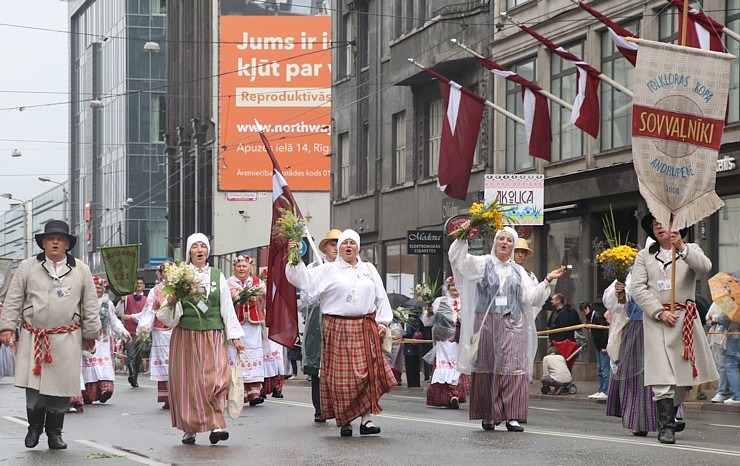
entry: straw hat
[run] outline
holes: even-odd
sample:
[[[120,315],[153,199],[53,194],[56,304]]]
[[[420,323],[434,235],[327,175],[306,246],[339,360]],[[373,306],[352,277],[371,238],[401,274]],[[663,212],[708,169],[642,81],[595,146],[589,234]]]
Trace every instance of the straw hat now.
[[[326,254],[325,248],[329,240],[338,240],[342,232],[342,231],[337,229],[333,229],[328,231],[324,238],[320,241],[319,245],[319,249],[322,253]]]
[[[519,249],[526,250],[527,252],[527,257],[533,256],[534,252],[529,248],[527,240],[523,238],[518,238],[516,245],[514,249],[515,250]]]

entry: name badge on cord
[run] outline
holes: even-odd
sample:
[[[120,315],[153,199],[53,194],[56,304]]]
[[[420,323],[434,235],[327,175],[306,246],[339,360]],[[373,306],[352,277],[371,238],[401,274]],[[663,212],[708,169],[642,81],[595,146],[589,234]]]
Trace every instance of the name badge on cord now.
[[[65,297],[70,295],[70,291],[68,287],[59,287],[58,289],[57,287],[56,293],[59,298]]]
[[[670,291],[671,289],[671,281],[669,280],[658,280],[658,287],[659,291],[663,292],[664,291]]]
[[[208,305],[203,301],[199,301],[197,305],[197,307],[200,311],[204,313],[207,312],[208,308]]]
[[[355,291],[353,289],[351,293],[347,295],[346,302],[351,304],[353,305],[357,304],[357,297]]]
[[[507,306],[508,303],[507,298],[506,296],[497,296],[495,299],[495,306]]]

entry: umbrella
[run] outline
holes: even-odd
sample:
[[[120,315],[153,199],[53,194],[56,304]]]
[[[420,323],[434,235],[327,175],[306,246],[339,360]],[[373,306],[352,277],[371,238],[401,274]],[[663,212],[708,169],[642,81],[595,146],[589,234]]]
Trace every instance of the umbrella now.
[[[388,293],[388,297],[391,307],[395,308],[399,306],[406,307],[410,299],[408,296],[402,294],[396,293]]]
[[[740,280],[732,275],[721,272],[707,280],[710,288],[712,299],[728,317],[731,321],[740,323],[740,308],[737,303],[740,302]]]

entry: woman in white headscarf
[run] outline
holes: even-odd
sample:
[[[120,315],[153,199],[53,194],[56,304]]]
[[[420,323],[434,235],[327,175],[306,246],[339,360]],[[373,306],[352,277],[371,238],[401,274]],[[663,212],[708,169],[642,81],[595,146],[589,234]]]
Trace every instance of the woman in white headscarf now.
[[[169,391],[172,425],[185,432],[181,443],[195,444],[196,433],[211,431],[209,438],[212,445],[229,438],[223,413],[228,389],[227,338],[239,353],[245,349],[241,339],[244,335],[235,312],[229,287],[223,274],[217,269],[208,265],[207,260],[210,253],[210,243],[207,237],[199,232],[190,236],[187,241],[187,261],[195,272],[195,277],[206,297],[198,302],[191,298],[183,300],[186,305],[178,301],[174,295],[167,296],[166,304],[158,311],[157,316],[164,324],[173,327],[170,346]]]
[[[322,415],[327,419],[335,418],[342,437],[352,436],[351,421],[361,416],[360,435],[379,434],[381,429],[373,424],[372,415],[380,412],[379,399],[393,387],[397,382],[382,352],[381,341],[392,319],[392,310],[380,276],[373,265],[359,259],[360,237],[354,230],[344,230],[338,240],[339,247],[337,260],[309,270],[302,262],[294,266],[286,266],[286,274],[290,282],[310,290],[320,296],[322,315],[323,313],[320,391]]]
[[[507,430],[520,432],[524,430],[517,420],[526,420],[534,355],[537,347],[536,330],[534,324],[533,306],[541,306],[550,294],[549,282],[562,276],[565,269],[561,267],[550,272],[544,281],[533,285],[525,270],[511,259],[518,235],[511,227],[505,227],[496,233],[491,254],[476,256],[468,254],[467,239],[458,239],[451,245],[449,253],[450,262],[463,298],[462,307],[460,349],[458,363],[459,371],[471,374],[470,419],[482,419],[482,428],[492,431],[497,423],[506,422]]]
[[[430,386],[427,392],[427,405],[447,407],[458,410],[460,404],[465,402],[470,389],[470,375],[462,374],[458,371],[458,361],[460,329],[461,305],[462,300],[453,277],[448,277],[445,281],[443,287],[443,296],[436,298],[432,305],[421,314],[421,320],[426,327],[432,327],[432,338],[434,342],[434,348],[430,353],[433,360],[429,362],[435,366]],[[425,359],[430,359],[428,354]]]

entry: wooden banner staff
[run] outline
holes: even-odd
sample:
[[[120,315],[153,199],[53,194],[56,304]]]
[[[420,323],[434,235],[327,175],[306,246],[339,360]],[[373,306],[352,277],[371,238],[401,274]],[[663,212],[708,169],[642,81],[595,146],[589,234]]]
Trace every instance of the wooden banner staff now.
[[[561,106],[569,110],[573,110],[573,105],[563,100],[547,91],[543,89],[539,89],[537,92],[547,98],[551,100]],[[449,40],[454,43],[459,47],[466,51],[472,55],[478,58],[486,58],[472,49],[459,42],[458,40],[453,38]]]
[[[484,100],[484,104],[489,107],[496,111],[513,120],[523,125],[525,124],[525,120],[501,107],[487,100]],[[407,58],[409,62],[422,69],[428,68],[424,66],[415,61],[413,58]]]
[[[607,84],[608,84],[620,92],[632,98],[634,93],[631,90],[610,78],[602,73],[601,73],[597,75],[598,80],[599,79]],[[515,20],[504,12],[500,12],[501,16],[518,26],[522,26],[522,23]]]

